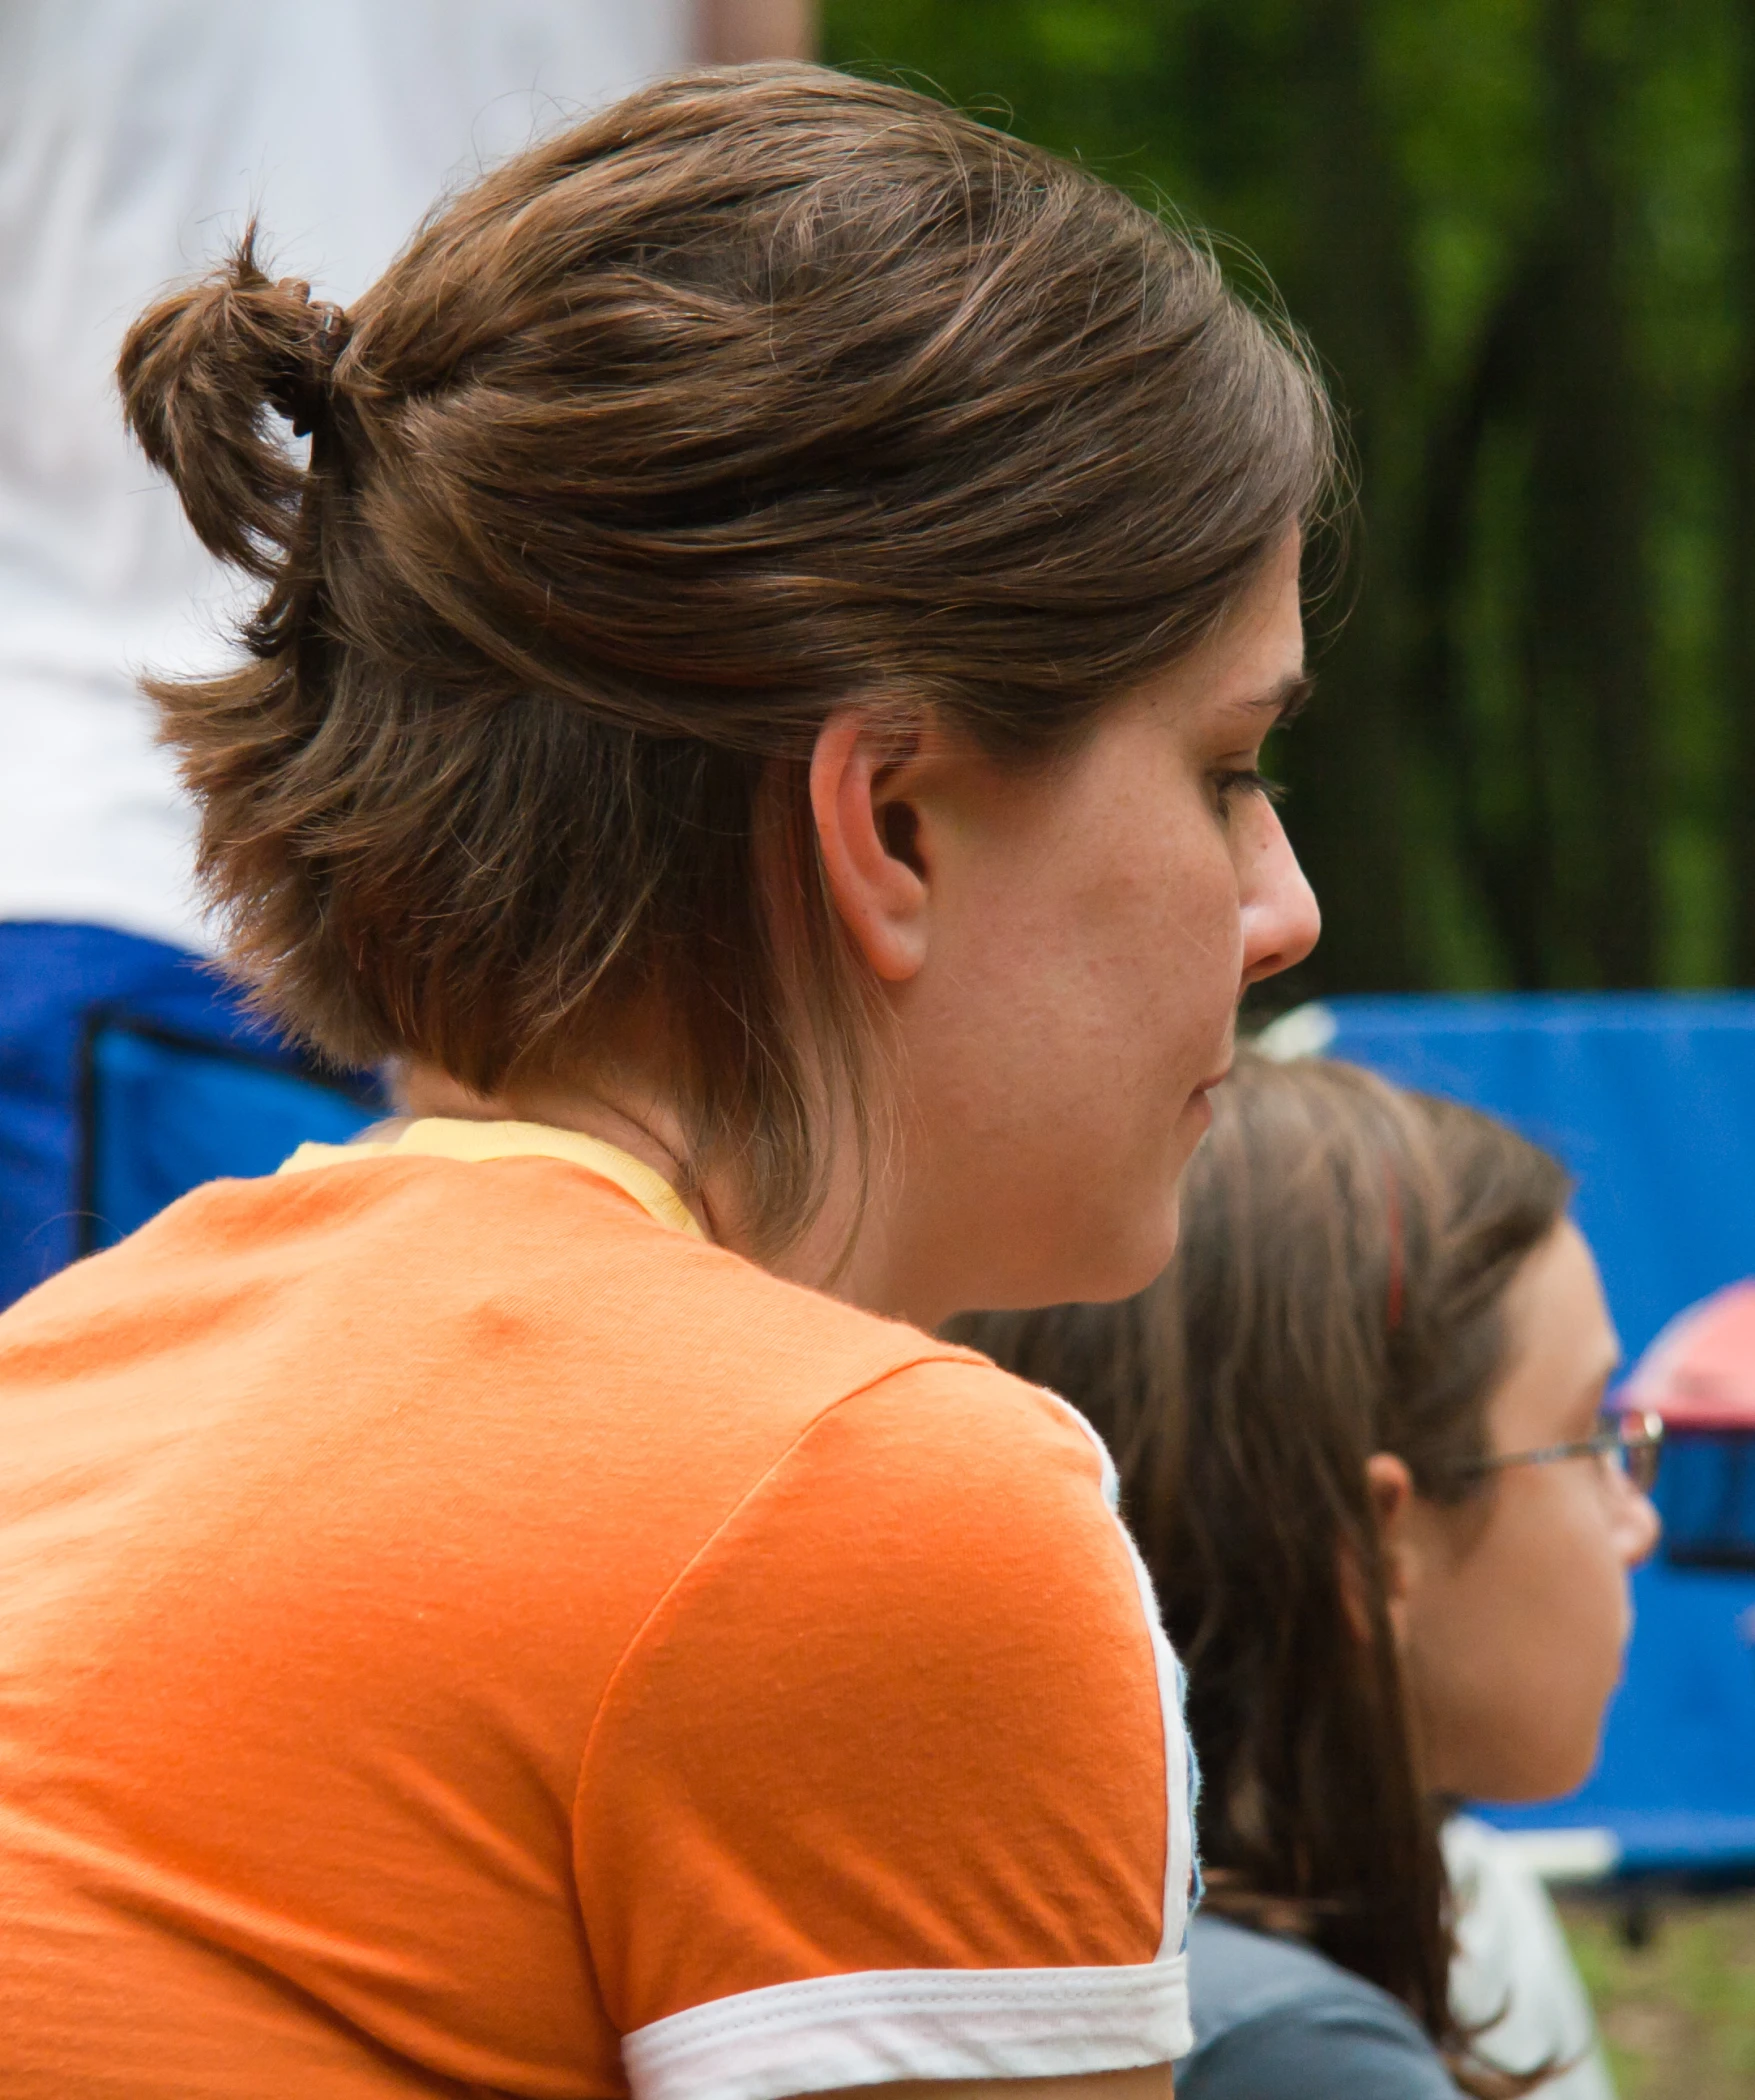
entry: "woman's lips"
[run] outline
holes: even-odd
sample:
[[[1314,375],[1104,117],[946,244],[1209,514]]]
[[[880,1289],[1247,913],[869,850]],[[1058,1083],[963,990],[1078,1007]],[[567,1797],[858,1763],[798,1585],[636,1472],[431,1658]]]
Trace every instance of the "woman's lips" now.
[[[1188,1099],[1186,1111],[1202,1122],[1203,1126],[1209,1124],[1212,1117],[1211,1090],[1222,1082],[1228,1075],[1229,1065],[1201,1081],[1192,1089]]]

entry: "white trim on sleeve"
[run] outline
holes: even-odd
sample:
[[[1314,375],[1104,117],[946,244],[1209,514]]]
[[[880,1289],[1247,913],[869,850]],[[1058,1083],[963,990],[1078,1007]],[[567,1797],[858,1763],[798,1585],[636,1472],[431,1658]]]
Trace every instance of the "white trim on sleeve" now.
[[[1120,1514],[1119,1478],[1111,1455],[1097,1430],[1075,1407],[1048,1388],[1041,1388],[1085,1434],[1101,1459],[1103,1496],[1126,1546],[1151,1640],[1163,1727],[1166,1789],[1166,1848],[1160,1961],[1185,1952],[1189,1920],[1202,1892],[1194,1842],[1199,1773],[1185,1723],[1185,1675],[1165,1633],[1151,1576],[1137,1545]]]
[[[902,2081],[1065,2076],[1167,2063],[1193,2048],[1184,1954],[1141,1965],[980,1971],[918,1970],[875,1971],[783,1983],[684,2010],[624,2036],[623,2059],[634,2100],[778,2100],[840,2088]]]

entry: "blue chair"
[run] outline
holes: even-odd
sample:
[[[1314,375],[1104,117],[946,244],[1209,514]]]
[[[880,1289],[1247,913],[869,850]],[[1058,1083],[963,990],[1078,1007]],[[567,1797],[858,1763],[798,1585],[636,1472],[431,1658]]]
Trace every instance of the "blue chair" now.
[[[181,1195],[214,1178],[267,1175],[305,1140],[344,1142],[387,1110],[382,1089],[370,1078],[323,1073],[221,993],[197,993],[99,1010],[88,1024],[84,1047],[81,1108],[82,1180],[79,1251],[85,1254],[116,1243]]]
[[[1562,1156],[1578,1180],[1576,1216],[1596,1249],[1629,1364],[1672,1316],[1720,1286],[1755,1274],[1755,995],[1630,994],[1340,998],[1278,1024],[1286,1035],[1375,1069],[1399,1084],[1460,1099],[1496,1113]],[[1553,1840],[1552,1857],[1592,1858],[1627,1875],[1660,1872],[1755,1880],[1755,1553],[1744,1551],[1755,1460],[1741,1439],[1725,1437],[1667,1453],[1656,1496],[1672,1540],[1635,1578],[1636,1630],[1598,1768],[1580,1792],[1555,1805],[1482,1808],[1500,1826]]]

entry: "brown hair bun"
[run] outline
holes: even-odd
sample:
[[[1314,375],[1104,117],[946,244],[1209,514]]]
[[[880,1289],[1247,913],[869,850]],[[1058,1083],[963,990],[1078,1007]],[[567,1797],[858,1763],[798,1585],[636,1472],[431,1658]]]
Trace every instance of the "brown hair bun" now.
[[[310,284],[291,279],[269,280],[258,264],[254,222],[222,270],[161,300],[129,329],[117,371],[127,423],[149,460],[173,481],[195,532],[213,555],[258,577],[271,578],[287,548],[306,477],[277,434],[264,426],[266,410],[292,422],[294,436],[307,435],[326,412],[336,362],[348,338],[346,318],[336,306],[312,301]]]

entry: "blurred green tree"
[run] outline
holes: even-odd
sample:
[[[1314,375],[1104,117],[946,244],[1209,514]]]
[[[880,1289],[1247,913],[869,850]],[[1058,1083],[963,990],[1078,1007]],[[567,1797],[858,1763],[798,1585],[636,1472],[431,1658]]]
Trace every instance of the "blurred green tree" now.
[[[1346,613],[1318,631],[1322,697],[1279,757],[1294,792],[1287,817],[1326,907],[1326,937],[1292,990],[1755,983],[1755,324],[1755,7],[1742,0],[1194,0],[826,0],[828,61],[909,80],[1063,152],[1217,230],[1245,279],[1258,257],[1329,370],[1358,458],[1362,510]]]

